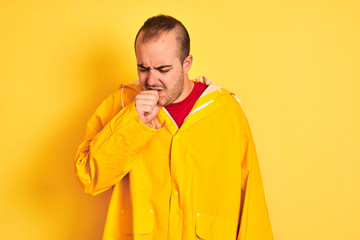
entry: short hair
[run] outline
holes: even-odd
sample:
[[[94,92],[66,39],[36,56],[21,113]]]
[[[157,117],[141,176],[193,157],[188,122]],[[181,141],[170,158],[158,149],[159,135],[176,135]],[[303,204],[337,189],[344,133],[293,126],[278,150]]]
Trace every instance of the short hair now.
[[[179,42],[180,48],[179,54],[181,63],[183,63],[185,58],[189,55],[190,51],[190,38],[188,32],[182,23],[176,19],[170,16],[159,14],[161,15],[154,16],[146,20],[145,22],[138,32],[135,39],[135,52],[136,50],[136,42],[141,31],[144,31],[144,34],[141,39],[144,43],[151,40],[155,40],[159,38],[162,33],[168,32],[175,29],[177,32],[176,40]]]

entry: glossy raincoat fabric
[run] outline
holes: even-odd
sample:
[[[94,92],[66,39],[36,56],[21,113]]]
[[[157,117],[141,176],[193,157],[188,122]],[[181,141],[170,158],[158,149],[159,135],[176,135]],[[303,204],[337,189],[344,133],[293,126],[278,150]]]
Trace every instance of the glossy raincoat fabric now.
[[[119,239],[190,240],[201,239],[224,240],[264,240],[273,239],[255,147],[248,123],[240,104],[234,95],[204,77],[193,80],[207,83],[208,87],[198,100],[179,130],[164,108],[161,108],[156,119],[163,127],[159,129],[150,128],[141,122],[135,109],[134,99],[140,90],[137,82],[123,85],[102,103],[88,122],[85,139],[81,144],[76,155],[76,174],[87,193],[96,195],[112,187],[112,196],[110,201],[103,239]]]

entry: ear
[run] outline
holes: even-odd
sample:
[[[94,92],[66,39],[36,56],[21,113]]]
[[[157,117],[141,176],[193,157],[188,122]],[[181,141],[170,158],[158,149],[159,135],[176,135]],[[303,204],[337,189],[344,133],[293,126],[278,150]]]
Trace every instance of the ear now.
[[[189,54],[184,60],[183,64],[183,68],[184,74],[187,74],[189,71],[192,65],[193,60],[193,56]]]

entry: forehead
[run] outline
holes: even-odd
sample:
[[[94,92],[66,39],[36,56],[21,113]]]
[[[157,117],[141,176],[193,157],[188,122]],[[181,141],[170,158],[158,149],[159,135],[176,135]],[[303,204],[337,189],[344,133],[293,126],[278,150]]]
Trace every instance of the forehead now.
[[[164,59],[175,58],[179,58],[179,43],[177,39],[176,40],[177,35],[175,30],[170,30],[172,31],[161,33],[159,35],[154,37],[150,39],[143,39],[144,33],[140,31],[138,38],[136,42],[136,57],[138,61],[148,61],[155,58],[157,59],[166,58]]]

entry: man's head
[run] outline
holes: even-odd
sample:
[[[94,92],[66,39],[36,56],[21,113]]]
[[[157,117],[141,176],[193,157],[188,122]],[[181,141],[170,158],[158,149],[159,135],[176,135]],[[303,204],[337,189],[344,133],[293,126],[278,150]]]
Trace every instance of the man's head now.
[[[172,17],[163,15],[159,15],[148,19],[141,28],[138,33],[135,40],[135,50],[138,68],[138,72],[139,80],[142,90],[157,90],[160,97],[165,100],[165,106],[180,101],[185,98],[191,89],[191,83],[187,75],[192,63],[192,57],[189,53],[190,40],[186,29],[180,22]]]
[[[189,54],[190,50],[190,38],[188,32],[182,23],[176,19],[170,16],[164,15],[159,15],[150,18],[145,22],[138,32],[135,39],[135,52],[136,50],[136,43],[139,37],[139,33],[143,33],[140,40],[143,44],[149,41],[155,41],[159,39],[162,34],[172,31],[176,31],[176,39],[179,45],[179,57],[182,64],[184,60]]]

